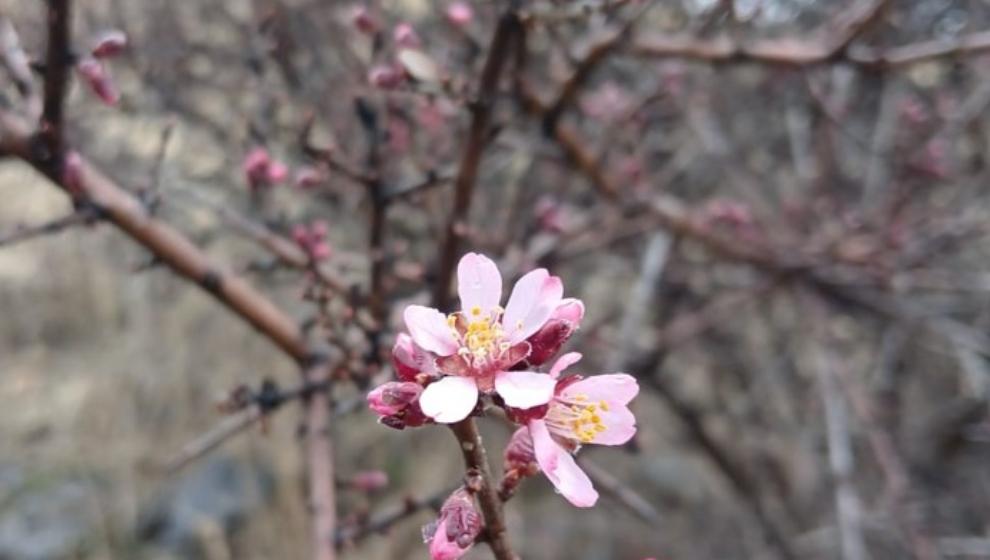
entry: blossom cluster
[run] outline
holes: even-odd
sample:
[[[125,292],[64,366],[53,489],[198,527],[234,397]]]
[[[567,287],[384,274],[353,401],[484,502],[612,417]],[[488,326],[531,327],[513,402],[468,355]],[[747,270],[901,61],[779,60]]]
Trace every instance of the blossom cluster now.
[[[383,425],[399,429],[434,423],[455,423],[483,412],[486,401],[505,410],[506,416],[519,426],[505,452],[506,474],[543,472],[562,496],[577,507],[591,507],[599,497],[587,475],[580,468],[572,455],[584,444],[623,445],[636,433],[636,422],[628,406],[639,390],[636,380],[625,372],[590,376],[563,373],[581,359],[581,354],[572,351],[554,359],[580,325],[584,315],[584,304],[576,298],[564,298],[562,280],[543,269],[532,270],[519,279],[502,308],[502,277],[495,263],[484,255],[469,252],[459,262],[456,273],[461,310],[447,315],[439,310],[418,305],[406,307],[403,317],[407,331],[398,335],[392,354],[397,379],[375,388],[366,398]],[[431,536],[431,553],[434,558],[457,558],[463,551],[464,539],[453,539],[442,531],[441,540]],[[465,508],[463,495],[454,500]]]

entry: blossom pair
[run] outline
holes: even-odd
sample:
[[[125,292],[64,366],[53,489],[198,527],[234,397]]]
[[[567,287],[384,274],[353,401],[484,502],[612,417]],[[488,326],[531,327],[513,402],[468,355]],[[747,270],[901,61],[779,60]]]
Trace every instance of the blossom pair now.
[[[398,428],[418,426],[428,422],[451,423],[463,420],[476,410],[481,394],[491,395],[494,403],[504,408],[509,418],[521,424],[505,457],[515,471],[530,474],[536,464],[563,496],[576,506],[589,507],[597,501],[597,491],[571,455],[584,444],[622,445],[636,433],[635,419],[627,406],[639,391],[634,377],[621,373],[587,377],[561,374],[581,358],[579,353],[564,354],[545,373],[537,370],[555,356],[583,319],[584,307],[580,299],[564,298],[562,281],[541,268],[525,274],[512,289],[504,309],[501,305],[502,279],[495,263],[483,255],[468,253],[456,268],[461,311],[447,315],[428,307],[411,305],[403,313],[408,333],[400,334],[392,351],[398,381],[384,384],[368,395],[369,406],[380,415],[384,424]]]

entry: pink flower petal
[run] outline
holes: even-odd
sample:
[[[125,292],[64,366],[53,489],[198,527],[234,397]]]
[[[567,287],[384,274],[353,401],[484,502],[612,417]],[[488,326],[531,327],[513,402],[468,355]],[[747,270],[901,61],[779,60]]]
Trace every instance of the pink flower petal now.
[[[553,365],[550,370],[549,375],[556,380],[564,370],[580,360],[582,358],[582,354],[577,352],[570,352],[560,357]]]
[[[545,269],[538,269],[525,274],[514,286],[506,307],[502,323],[511,344],[525,339],[535,333],[546,323],[561,300],[563,289],[560,278],[549,275]]]
[[[605,428],[603,432],[596,433],[590,443],[613,446],[624,445],[635,435],[637,429],[635,417],[628,407],[620,405],[610,406],[607,411],[600,409],[597,412]]]
[[[424,349],[440,356],[447,356],[457,352],[458,345],[444,315],[435,309],[417,305],[411,305],[404,310],[404,320],[414,342]]]
[[[551,376],[543,373],[520,371],[499,372],[495,378],[495,390],[504,400],[507,405],[515,408],[526,409],[545,404],[552,399],[556,382]]]
[[[487,317],[488,312],[493,308],[499,305],[502,288],[502,278],[495,263],[485,256],[475,253],[467,253],[461,259],[457,268],[458,288],[462,310],[466,319],[470,322],[482,317]]]
[[[419,405],[425,415],[440,423],[453,423],[462,420],[468,416],[475,407],[478,399],[478,387],[472,378],[452,376],[448,376],[427,386],[420,396]]]
[[[576,298],[566,298],[561,300],[552,314],[551,319],[557,319],[566,320],[577,325],[582,321],[585,312],[585,308],[583,302]]]
[[[581,470],[572,456],[552,439],[544,421],[540,420],[534,420],[529,423],[530,432],[533,438],[536,458],[540,468],[555,487],[570,503],[578,507],[591,507],[597,502],[598,494],[593,487],[592,483],[585,473]]]
[[[611,405],[618,405],[623,406],[627,404],[638,394],[639,388],[635,378],[625,373],[592,376],[575,383],[563,390],[562,395],[567,398],[572,398],[578,395],[583,395],[591,402],[605,401]]]
[[[464,548],[460,547],[455,541],[451,540],[447,533],[447,519],[441,519],[430,542],[429,551],[431,560],[456,560],[462,557],[470,547]]]

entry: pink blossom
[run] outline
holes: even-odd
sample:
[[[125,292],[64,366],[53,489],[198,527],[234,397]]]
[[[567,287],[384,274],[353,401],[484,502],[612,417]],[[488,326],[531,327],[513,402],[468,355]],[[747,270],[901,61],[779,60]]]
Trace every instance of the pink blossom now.
[[[370,470],[356,473],[351,479],[350,484],[356,489],[365,492],[371,492],[383,489],[389,484],[389,479],[388,474],[380,470]]]
[[[253,190],[282,183],[287,177],[289,171],[284,164],[272,158],[268,151],[261,147],[255,147],[245,157],[241,166],[249,186]]]
[[[354,7],[351,14],[351,20],[356,29],[365,34],[369,35],[373,35],[380,29],[380,25],[378,21],[371,13],[367,6],[361,5]]]
[[[454,492],[442,505],[439,516],[436,522],[424,528],[424,536],[429,545],[431,560],[455,560],[461,557],[472,547],[482,528],[482,518],[475,506],[471,495],[462,487]]]
[[[91,55],[95,58],[111,58],[120,54],[127,47],[128,41],[127,36],[122,30],[108,30],[97,36],[94,42],[94,45],[91,50]]]
[[[120,95],[113,82],[112,78],[104,64],[95,58],[85,58],[77,64],[77,69],[83,81],[103,103],[109,106],[114,106],[120,101]]]
[[[328,259],[332,254],[332,250],[326,239],[328,232],[328,227],[325,221],[317,220],[312,222],[309,226],[302,224],[295,225],[292,229],[292,237],[295,242],[307,255],[313,261],[317,262]]]
[[[371,85],[377,88],[387,90],[394,89],[400,86],[405,79],[405,72],[400,68],[388,65],[379,65],[371,69],[368,74],[368,80]]]
[[[326,181],[326,174],[321,170],[314,167],[306,166],[297,170],[294,176],[294,184],[301,189],[307,190],[315,187]]]
[[[560,278],[551,275],[543,268],[525,274],[513,287],[505,308],[500,307],[502,279],[495,263],[483,255],[469,252],[460,260],[457,271],[461,311],[446,315],[435,309],[417,305],[406,307],[404,319],[412,339],[420,348],[437,356],[436,367],[443,377],[426,388],[420,401],[424,413],[438,422],[449,423],[460,421],[473,411],[481,392],[498,394],[507,406],[524,410],[545,404],[552,398],[555,382],[547,374],[529,371],[508,371],[531,353],[531,344],[526,341],[547,323],[561,304],[563,288]]]
[[[449,22],[459,27],[469,25],[473,18],[473,10],[470,4],[466,2],[454,2],[446,9],[446,16]]]
[[[581,354],[569,353],[560,357],[550,369],[550,376],[558,380],[553,397],[543,418],[529,420],[528,427],[533,440],[536,459],[541,470],[564,497],[576,507],[592,507],[599,497],[590,480],[577,464],[572,455],[582,444],[621,445],[629,441],[636,432],[636,422],[627,404],[638,394],[638,384],[632,376],[623,373],[607,374],[584,378],[576,375],[560,378],[562,371],[580,360]]]
[[[414,27],[409,22],[401,22],[394,27],[393,32],[393,39],[397,47],[408,48],[417,48],[421,46],[421,41]]]

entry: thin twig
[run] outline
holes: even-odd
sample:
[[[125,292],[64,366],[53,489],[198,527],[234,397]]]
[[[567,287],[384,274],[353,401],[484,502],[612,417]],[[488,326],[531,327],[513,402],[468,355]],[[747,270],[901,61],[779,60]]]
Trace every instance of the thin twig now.
[[[460,422],[453,424],[451,428],[458,440],[468,473],[480,475],[481,487],[476,494],[485,520],[485,532],[486,540],[497,560],[516,560],[510,546],[502,510],[502,502],[489,465],[486,451],[476,424],[471,416]]]
[[[338,528],[334,541],[336,547],[352,546],[361,540],[371,535],[385,533],[395,525],[421,511],[428,509],[438,510],[444,500],[454,489],[447,489],[422,498],[407,497],[402,503],[379,512],[366,519],[362,519],[355,523],[343,525]]]
[[[524,32],[516,12],[509,10],[501,16],[490,45],[487,59],[484,65],[475,100],[471,105],[472,117],[467,139],[456,177],[453,208],[446,226],[446,233],[439,256],[437,278],[433,293],[433,302],[442,306],[449,296],[453,270],[456,264],[461,239],[464,233],[481,160],[486,145],[500,77],[505,66],[510,60],[516,36]]]
[[[0,247],[6,247],[24,241],[61,232],[75,226],[91,223],[97,217],[94,212],[87,210],[78,210],[60,218],[41,224],[29,226],[18,226],[12,231],[0,235]]]

